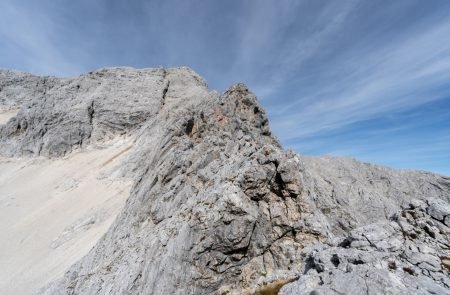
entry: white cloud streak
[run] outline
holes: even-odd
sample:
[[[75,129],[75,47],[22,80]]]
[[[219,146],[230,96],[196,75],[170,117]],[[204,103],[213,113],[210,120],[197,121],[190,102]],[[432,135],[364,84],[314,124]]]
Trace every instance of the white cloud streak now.
[[[330,65],[330,71],[343,73],[343,76],[333,81],[323,81],[322,87],[272,109],[275,118],[274,127],[284,139],[306,136],[327,129],[339,128],[345,125],[388,113],[411,108],[434,100],[441,99],[450,92],[447,86],[450,82],[450,38],[450,22],[435,24],[405,39],[394,40],[386,46],[375,48],[370,52]]]

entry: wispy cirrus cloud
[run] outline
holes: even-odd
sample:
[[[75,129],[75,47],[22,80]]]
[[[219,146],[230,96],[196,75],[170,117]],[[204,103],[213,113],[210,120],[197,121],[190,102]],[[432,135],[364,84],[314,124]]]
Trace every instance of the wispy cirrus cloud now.
[[[319,67],[311,67],[311,63],[303,63],[308,59],[295,58],[285,55],[279,58],[289,61],[289,65],[276,72],[276,83],[265,83],[260,87],[265,88],[274,87],[270,89],[278,94],[277,100],[268,101],[275,128],[282,138],[288,139],[315,133],[324,129],[331,129],[390,112],[414,107],[432,100],[445,98],[450,92],[447,86],[450,81],[450,76],[446,74],[450,68],[450,41],[446,36],[450,36],[450,22],[444,19],[427,19],[415,25],[414,34],[403,35],[399,33],[389,43],[385,39],[367,38],[357,44],[347,53],[339,46],[334,47],[336,54],[323,60]],[[317,42],[315,48],[307,55],[309,59],[320,59],[321,52],[330,50],[329,39],[336,39],[344,35],[348,27],[359,25],[348,20],[344,25],[342,20],[340,24],[329,30],[323,42]],[[276,56],[267,56],[266,60],[277,60]],[[349,9],[345,8],[342,14],[347,16]],[[290,88],[283,93],[284,86]],[[280,97],[280,92],[285,97]]]
[[[4,1],[0,2],[0,30],[1,54],[9,60],[2,59],[2,63],[4,67],[20,68],[26,68],[30,71],[41,74],[54,74],[65,75],[79,72],[81,68],[76,60],[71,60],[66,57],[64,51],[67,49],[64,44],[60,44],[58,39],[61,32],[58,31],[58,24],[54,18],[48,16],[49,11],[42,11],[34,6],[39,3],[26,5],[21,1]]]
[[[242,78],[253,82],[255,90],[261,97],[266,98],[276,94],[278,90],[285,85],[285,81],[298,72],[310,58],[314,56],[328,44],[331,36],[339,31],[346,18],[357,5],[358,0],[346,0],[348,1],[336,2],[286,1],[281,4],[273,1],[261,1],[265,4],[253,6],[248,11],[246,24],[241,28],[242,32],[239,44],[239,52],[234,60],[233,67],[234,72],[241,73]]]
[[[450,22],[425,29],[409,39],[395,41],[388,46],[374,49],[370,53],[347,59],[335,68],[330,67],[330,71],[341,71],[343,76],[326,81],[321,88],[306,94],[300,99],[290,101],[273,109],[274,116],[284,117],[276,122],[277,129],[285,129],[282,136],[292,138],[298,136],[306,135],[326,129],[335,128],[379,115],[415,107],[433,100],[446,98],[450,94],[450,90],[447,86],[450,82],[450,77],[447,73],[450,69],[450,41],[445,41],[450,34]],[[291,133],[287,128],[294,128],[300,126],[309,126],[308,130],[300,130]]]

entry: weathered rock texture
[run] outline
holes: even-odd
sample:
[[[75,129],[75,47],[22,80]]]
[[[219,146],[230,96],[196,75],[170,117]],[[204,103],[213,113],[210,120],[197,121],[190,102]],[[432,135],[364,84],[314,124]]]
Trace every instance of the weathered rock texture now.
[[[341,158],[306,158],[284,149],[270,131],[267,116],[254,95],[242,84],[233,85],[223,94],[209,91],[204,80],[188,68],[134,70],[127,68],[102,69],[73,79],[44,78],[12,72],[2,72],[0,76],[0,102],[10,105],[22,105],[19,114],[0,129],[0,154],[8,156],[35,156],[60,157],[74,150],[121,135],[134,138],[134,152],[123,161],[122,169],[135,179],[134,187],[124,209],[107,233],[83,259],[71,267],[64,277],[42,290],[42,294],[386,294],[450,294],[450,178],[428,173],[400,171]]]

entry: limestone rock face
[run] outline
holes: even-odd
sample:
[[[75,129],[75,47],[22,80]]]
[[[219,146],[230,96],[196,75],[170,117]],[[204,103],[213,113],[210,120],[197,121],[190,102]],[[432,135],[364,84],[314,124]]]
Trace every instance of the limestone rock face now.
[[[135,181],[126,205],[109,230],[89,253],[67,271],[66,275],[38,292],[42,294],[385,294],[450,294],[449,270],[450,266],[450,178],[425,172],[398,171],[349,159],[302,157],[289,150],[285,151],[270,130],[266,114],[254,95],[242,84],[233,85],[222,94],[208,90],[205,81],[189,68],[151,69],[112,68],[99,70],[73,79],[44,78],[13,72],[0,72],[0,103],[21,107],[19,113],[0,128],[0,154],[4,156],[36,156],[57,157],[118,136],[125,136],[134,139],[134,149],[120,165]]]
[[[138,128],[148,119],[155,116],[165,103],[169,85],[172,81],[171,94],[175,100],[180,98],[179,92],[185,84],[192,80],[193,91],[206,85],[201,78],[187,68],[173,69],[154,69],[134,70],[126,68],[112,70],[104,69],[88,73],[76,79],[60,79],[49,77],[38,77],[12,72],[2,72],[0,84],[0,103],[13,106],[23,104],[17,116],[8,122],[1,130],[0,137],[1,141],[0,148],[5,155],[42,155],[52,157],[62,156],[70,152],[74,149],[101,140],[110,139],[118,135],[130,134],[134,130]],[[189,99],[189,94],[182,98]]]
[[[318,209],[326,215],[333,233],[333,238],[322,244],[316,244],[307,250],[298,281],[284,287],[279,294],[350,294],[449,294],[450,279],[448,265],[450,229],[445,223],[445,213],[450,200],[450,178],[423,172],[399,171],[346,159],[328,158],[303,158],[306,181],[310,186],[305,188],[314,199]]]

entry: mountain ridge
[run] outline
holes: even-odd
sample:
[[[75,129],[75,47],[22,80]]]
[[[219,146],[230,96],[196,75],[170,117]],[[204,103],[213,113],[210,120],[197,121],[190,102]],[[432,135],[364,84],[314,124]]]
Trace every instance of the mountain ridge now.
[[[205,81],[189,68],[152,69],[112,68],[98,70],[73,79],[29,78],[33,82],[0,77],[0,102],[19,97],[21,107],[17,115],[0,127],[0,153],[5,157],[40,156],[55,158],[122,136],[132,139],[132,148],[117,167],[121,172],[134,180],[130,195],[123,209],[109,229],[88,254],[69,269],[65,276],[39,291],[40,294],[187,294],[295,294],[384,293],[407,294],[449,293],[448,267],[450,259],[450,178],[436,174],[410,171],[401,171],[342,158],[304,158],[289,150],[285,151],[270,130],[267,116],[253,93],[243,84],[235,84],[222,94],[209,90]]]

